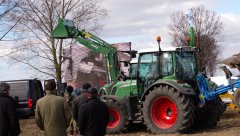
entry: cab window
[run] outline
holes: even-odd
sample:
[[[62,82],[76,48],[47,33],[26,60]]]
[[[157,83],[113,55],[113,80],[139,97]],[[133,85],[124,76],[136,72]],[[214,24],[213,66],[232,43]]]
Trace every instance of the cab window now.
[[[172,75],[174,74],[173,61],[173,57],[171,52],[163,52],[161,56],[161,68],[160,66],[161,70],[161,73],[163,77],[167,76]]]

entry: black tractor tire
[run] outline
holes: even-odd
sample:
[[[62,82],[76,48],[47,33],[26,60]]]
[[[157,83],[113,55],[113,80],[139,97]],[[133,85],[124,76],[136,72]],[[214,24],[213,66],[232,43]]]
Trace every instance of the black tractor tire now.
[[[225,102],[221,101],[223,100],[219,97],[216,98],[219,99],[220,109],[220,116],[222,116],[224,112],[225,112],[227,108],[227,104]]]
[[[222,101],[218,96],[216,99],[210,101],[206,101],[205,105],[204,107],[197,110],[195,122],[193,127],[195,128],[202,129],[207,129],[212,128],[216,126],[218,121],[220,121],[220,118],[222,114],[223,114],[226,109],[226,107]]]
[[[156,134],[171,133],[182,133],[188,131],[191,127],[194,122],[195,114],[193,102],[191,98],[179,92],[179,91],[172,87],[167,85],[161,85],[157,87],[155,87],[152,91],[151,89],[148,95],[147,95],[145,100],[143,104],[143,108],[142,111],[144,120],[147,127],[151,132]]]
[[[239,110],[240,108],[240,89],[239,87],[236,91],[235,89],[234,96],[234,101],[233,99],[234,103]]]
[[[120,102],[113,100],[107,100],[106,103],[109,109],[109,122],[107,126],[106,132],[109,134],[113,134],[120,133],[126,130],[129,122],[128,119],[128,115],[127,110],[123,103],[121,102]]]

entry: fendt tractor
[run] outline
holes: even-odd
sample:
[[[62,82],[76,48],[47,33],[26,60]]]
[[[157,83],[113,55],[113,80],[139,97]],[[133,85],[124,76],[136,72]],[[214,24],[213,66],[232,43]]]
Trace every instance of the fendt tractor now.
[[[139,58],[138,56],[137,66],[132,64],[131,73],[136,73],[125,81],[118,81],[119,69],[117,58],[117,50],[112,46],[103,40],[92,34],[76,28],[71,20],[67,20],[59,19],[59,23],[51,34],[53,38],[65,39],[66,38],[73,38],[83,45],[96,52],[104,54],[105,60],[105,64],[106,72],[110,79],[105,86],[100,89],[102,101],[106,102],[109,108],[110,119],[107,128],[107,133],[120,133],[127,129],[129,125],[135,122],[143,122],[151,132],[159,134],[164,133],[180,133],[188,131],[194,127],[208,128],[216,126],[217,123],[220,119],[221,114],[224,112],[224,107],[221,100],[218,96],[219,93],[208,99],[204,95],[208,95],[208,91],[213,91],[203,84],[205,80],[201,78],[197,78],[198,73],[195,54],[200,50],[193,47],[180,47],[160,48],[160,37],[158,41],[159,48],[147,49],[138,50]]]

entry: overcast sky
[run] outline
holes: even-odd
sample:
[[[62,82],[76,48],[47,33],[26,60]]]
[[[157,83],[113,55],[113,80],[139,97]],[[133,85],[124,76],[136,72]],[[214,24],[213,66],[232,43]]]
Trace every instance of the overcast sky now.
[[[104,22],[104,26],[103,30],[99,33],[100,37],[110,43],[128,42],[132,42],[132,48],[137,50],[139,49],[152,47],[157,46],[156,36],[160,35],[162,39],[161,46],[171,46],[171,40],[169,34],[168,25],[170,22],[170,15],[179,10],[184,10],[186,11],[190,8],[194,6],[204,5],[208,9],[214,11],[221,16],[224,28],[223,32],[224,36],[223,42],[219,43],[223,50],[223,52],[220,57],[225,58],[229,57],[234,54],[240,52],[240,24],[239,26],[240,18],[240,0],[105,0],[103,5],[109,12],[109,17]],[[0,80],[20,79],[30,77],[27,75],[22,73],[18,67],[10,68],[7,65],[7,64],[1,61],[0,64]]]
[[[220,44],[224,51],[222,55],[223,59],[224,58],[230,57],[232,54],[240,52],[240,24],[239,26],[240,18],[240,1],[236,0],[147,0],[118,0],[120,1],[112,0],[106,0],[104,4],[106,8],[110,11],[109,17],[105,22],[105,26],[101,34],[102,37],[111,43],[116,42],[123,42],[128,41],[132,42],[132,49],[138,49],[152,47],[157,45],[156,36],[159,35],[163,38],[161,44],[164,46],[171,46],[171,40],[169,34],[168,26],[170,22],[170,15],[178,10],[182,10],[186,11],[190,8],[194,6],[204,5],[208,9],[214,11],[221,16],[224,28],[223,32],[224,36],[224,41],[220,43]]]

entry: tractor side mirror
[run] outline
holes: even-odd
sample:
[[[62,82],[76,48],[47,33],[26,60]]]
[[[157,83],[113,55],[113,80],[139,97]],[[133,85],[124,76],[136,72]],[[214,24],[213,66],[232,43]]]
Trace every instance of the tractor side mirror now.
[[[195,50],[197,53],[201,53],[203,51],[199,48],[195,48]]]
[[[133,50],[130,51],[131,58],[136,58],[137,51]]]
[[[129,62],[124,62],[124,67],[125,67],[129,66]]]

